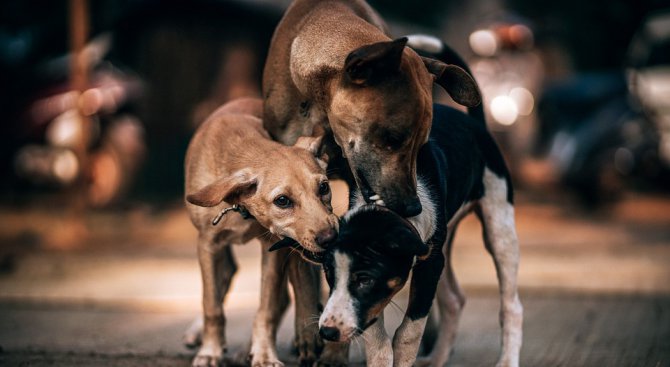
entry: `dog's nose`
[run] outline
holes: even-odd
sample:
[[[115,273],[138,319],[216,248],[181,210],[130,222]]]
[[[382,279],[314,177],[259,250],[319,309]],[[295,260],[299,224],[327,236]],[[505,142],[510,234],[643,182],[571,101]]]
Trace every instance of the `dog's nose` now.
[[[404,205],[401,205],[401,209],[396,211],[402,216],[405,217],[412,217],[418,215],[422,212],[422,206],[420,201],[418,197],[414,198],[405,201]]]
[[[322,327],[319,331],[319,333],[323,339],[330,341],[338,341],[340,337],[340,333],[338,329],[333,327]]]
[[[327,245],[335,239],[337,235],[336,231],[332,228],[329,228],[329,229],[319,232],[316,237],[316,243],[320,246],[325,248]]]

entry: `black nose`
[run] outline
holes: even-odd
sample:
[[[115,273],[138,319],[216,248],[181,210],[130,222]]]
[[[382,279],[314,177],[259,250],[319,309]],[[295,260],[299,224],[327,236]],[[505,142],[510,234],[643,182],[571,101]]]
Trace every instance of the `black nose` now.
[[[337,235],[336,231],[332,228],[325,230],[317,234],[316,239],[316,243],[320,246],[325,248],[328,244],[334,241],[337,236]]]
[[[417,197],[405,201],[405,202],[400,204],[396,212],[403,217],[412,217],[418,215],[422,212],[422,206],[420,201]]]
[[[319,331],[320,334],[323,339],[331,341],[338,341],[340,336],[340,333],[338,329],[333,327],[321,327]]]

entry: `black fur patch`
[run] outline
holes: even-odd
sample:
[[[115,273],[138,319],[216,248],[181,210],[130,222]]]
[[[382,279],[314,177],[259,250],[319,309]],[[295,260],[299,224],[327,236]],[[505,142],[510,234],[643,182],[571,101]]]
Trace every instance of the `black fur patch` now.
[[[341,276],[336,274],[335,253],[343,254],[351,260],[350,266],[348,291],[354,300],[358,325],[362,330],[376,315],[370,315],[370,311],[376,308],[381,304],[385,305],[404,284],[408,278],[416,252],[426,248],[414,228],[404,219],[389,210],[373,206],[366,206],[341,223],[339,236],[335,243],[328,247],[323,257],[323,268],[332,293],[335,280]],[[397,288],[389,288],[389,282],[393,279],[398,279]]]

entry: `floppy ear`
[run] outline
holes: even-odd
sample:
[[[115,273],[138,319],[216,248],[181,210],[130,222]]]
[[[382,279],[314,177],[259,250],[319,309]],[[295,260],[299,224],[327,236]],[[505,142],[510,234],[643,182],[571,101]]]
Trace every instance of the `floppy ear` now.
[[[408,253],[414,256],[423,257],[428,255],[430,249],[428,245],[424,243],[416,233],[405,227],[396,227],[389,236],[393,239],[390,243],[390,248],[404,253]]]
[[[328,155],[324,152],[323,135],[318,137],[309,137],[303,136],[299,137],[294,146],[295,147],[304,149],[312,153],[317,160],[320,166],[324,169],[326,169],[329,159]]]
[[[481,104],[481,95],[477,84],[470,74],[458,66],[444,63],[438,60],[425,57],[421,57],[424,63],[429,72],[435,76],[435,82],[444,88],[449,94],[455,102],[467,107],[473,107]]]
[[[407,42],[407,38],[403,37],[392,41],[375,43],[363,46],[350,52],[345,61],[344,68],[347,79],[350,83],[363,86],[373,84],[381,80],[385,77],[400,70],[400,64],[404,48]]]
[[[207,207],[215,206],[224,201],[232,204],[236,204],[245,196],[251,195],[256,192],[257,181],[256,177],[252,177],[247,171],[239,171],[228,177],[220,179],[206,186],[195,193],[187,195],[186,200],[190,203],[198,206]]]

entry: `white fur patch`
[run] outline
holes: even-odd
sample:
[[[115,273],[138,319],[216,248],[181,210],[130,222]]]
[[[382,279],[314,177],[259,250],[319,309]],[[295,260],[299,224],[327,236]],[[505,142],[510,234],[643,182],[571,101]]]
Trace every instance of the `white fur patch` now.
[[[341,338],[348,338],[357,328],[357,318],[353,304],[353,300],[348,288],[350,272],[351,259],[346,255],[338,251],[334,253],[335,265],[335,283],[334,288],[330,297],[319,320],[319,328],[324,327],[336,327],[340,332]]]
[[[393,354],[392,343],[385,330],[384,325],[384,318],[382,313],[376,322],[364,331],[363,337],[365,342],[365,349],[367,362],[366,366],[393,367]]]
[[[441,40],[433,36],[420,34],[410,35],[406,36],[408,39],[407,45],[413,48],[432,53],[436,54],[442,52],[443,48],[443,44]]]
[[[488,236],[490,249],[495,262],[499,281],[501,301],[502,349],[497,366],[504,366],[519,367],[519,357],[522,341],[523,308],[518,296],[517,287],[517,277],[519,261],[519,249],[517,236],[515,228],[514,207],[507,200],[508,185],[505,179],[498,176],[486,168],[484,175],[485,196],[480,200],[484,224]]]
[[[435,204],[431,198],[429,189],[421,178],[417,178],[417,192],[422,208],[422,212],[416,216],[408,218],[408,221],[413,224],[419,233],[422,240],[425,244],[433,235],[436,228],[436,211]]]
[[[425,317],[415,320],[405,317],[396,331],[393,341],[394,367],[409,367],[413,366],[417,356],[421,341],[422,336],[426,325],[427,317]]]

